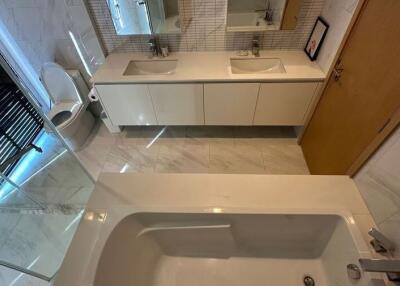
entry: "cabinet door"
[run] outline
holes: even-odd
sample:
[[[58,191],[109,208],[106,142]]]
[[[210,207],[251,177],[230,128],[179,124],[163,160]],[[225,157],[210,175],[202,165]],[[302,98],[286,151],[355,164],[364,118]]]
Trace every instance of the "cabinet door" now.
[[[281,125],[296,126],[303,125],[306,114],[318,87],[318,83],[263,83],[261,86],[254,119],[254,125]]]
[[[223,83],[219,84],[204,84],[205,125],[252,125],[259,88],[260,83]]]
[[[158,122],[163,125],[204,125],[203,89],[203,84],[149,84],[148,87],[154,106]]]
[[[96,85],[96,89],[100,97],[102,105],[111,121],[115,125],[157,125],[157,122],[152,104],[151,99],[148,93],[147,85],[140,84],[136,85],[126,84],[128,85]]]

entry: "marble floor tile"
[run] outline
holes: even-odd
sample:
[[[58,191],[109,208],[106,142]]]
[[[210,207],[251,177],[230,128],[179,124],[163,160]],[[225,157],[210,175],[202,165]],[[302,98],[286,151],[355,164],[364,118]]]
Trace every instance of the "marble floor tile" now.
[[[159,173],[208,173],[209,163],[209,145],[206,143],[198,143],[186,142],[183,144],[171,144],[169,142],[165,144],[159,143],[159,152],[155,171]]]
[[[265,167],[265,173],[270,174],[310,174],[307,166],[300,146],[297,144],[296,139],[271,139],[269,140],[265,140],[262,145],[262,151],[263,163]]]
[[[355,182],[361,194],[364,199],[369,210],[377,224],[382,222],[400,211],[400,200],[393,192],[378,181],[367,175],[364,176],[356,177]]]
[[[7,239],[0,249],[0,260],[22,267],[30,267],[30,270],[40,273],[49,277],[53,276],[58,269],[62,262],[65,254],[75,232],[75,229],[79,222],[77,218],[78,214],[74,214],[68,215],[64,214],[42,213],[37,214],[33,213],[17,214],[14,216],[18,216],[18,222],[9,235]]]
[[[112,147],[107,157],[103,168],[103,172],[114,172],[125,173],[129,172],[146,173],[150,173],[154,172],[156,162],[158,154],[158,145],[154,145],[150,146],[143,143],[136,142],[135,144],[123,145],[117,145]]]
[[[83,163],[87,165],[94,164],[91,168],[97,177],[101,169],[104,172],[157,172],[178,173],[183,172],[208,173],[255,173],[286,174],[308,174],[308,170],[292,127],[265,127],[203,126],[134,126],[125,128],[119,135],[113,135],[113,141],[109,141],[109,150],[106,157],[96,156],[99,152],[94,150],[100,146],[105,146],[106,139],[99,140],[93,147],[92,155],[85,153],[79,153],[83,161],[92,159],[94,163]],[[99,137],[106,138],[105,129],[101,127]]]
[[[0,285],[5,286],[51,286],[51,283],[22,273],[2,266],[0,266]]]
[[[104,124],[104,123],[100,121],[98,122],[97,122],[91,134],[84,145],[85,146],[82,146],[81,150],[86,149],[90,146],[97,145],[110,145],[115,143],[116,141],[121,135],[122,134],[118,133],[113,134],[109,132],[107,128]]]
[[[19,214],[15,214],[11,213],[1,212],[0,215],[1,219],[0,228],[0,249],[1,249],[3,245],[7,242],[11,233],[17,225],[21,217]]]
[[[261,150],[255,146],[239,144],[233,146],[220,143],[210,143],[210,173],[250,173],[259,174],[264,173],[264,168]]]
[[[80,159],[83,165],[92,177],[93,177],[96,181],[103,168],[106,161],[107,155],[109,154],[112,145],[102,144],[93,144],[82,150],[76,153],[79,159]]]
[[[22,186],[22,190],[29,194],[30,197],[44,204],[64,204],[68,203],[75,194],[82,191],[83,187],[65,187],[61,186],[57,187],[45,187],[47,186],[39,187],[26,187]],[[83,201],[80,203],[85,203],[88,201]],[[90,188],[91,191],[94,188]]]

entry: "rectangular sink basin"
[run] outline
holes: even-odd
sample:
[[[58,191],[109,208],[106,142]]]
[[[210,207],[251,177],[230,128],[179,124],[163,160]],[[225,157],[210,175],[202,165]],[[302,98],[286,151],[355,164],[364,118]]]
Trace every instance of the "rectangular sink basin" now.
[[[286,73],[284,66],[279,58],[248,58],[244,59],[230,58],[230,66],[232,74],[259,74],[280,73]]]
[[[177,60],[133,60],[135,61],[130,61],[128,65],[123,74],[124,76],[141,75],[166,75],[174,73],[176,69],[177,64]]]

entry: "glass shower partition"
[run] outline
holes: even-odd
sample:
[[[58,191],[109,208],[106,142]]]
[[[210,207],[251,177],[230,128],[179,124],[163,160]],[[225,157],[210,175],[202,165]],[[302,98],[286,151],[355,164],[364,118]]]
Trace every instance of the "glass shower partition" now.
[[[87,201],[94,188],[94,181],[84,169],[74,153],[69,148],[27,90],[26,85],[22,84],[4,60],[0,57],[1,84],[6,79],[8,85],[13,84],[21,97],[23,104],[17,108],[15,102],[2,106],[0,122],[0,265],[19,271],[27,275],[31,275],[44,280],[50,281],[59,269],[84,212]],[[10,281],[4,281],[9,285],[14,283],[18,276],[10,277]],[[5,94],[0,94],[0,101],[6,98]],[[7,153],[6,149],[11,151]]]

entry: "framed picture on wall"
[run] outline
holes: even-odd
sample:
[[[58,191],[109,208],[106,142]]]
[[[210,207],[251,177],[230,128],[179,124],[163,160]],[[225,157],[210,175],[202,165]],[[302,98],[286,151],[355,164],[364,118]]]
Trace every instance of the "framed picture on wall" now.
[[[329,27],[329,24],[326,22],[320,17],[318,17],[315,24],[311,34],[306,45],[305,49],[305,53],[307,54],[311,61],[315,61],[317,57],[321,47],[324,40]]]

